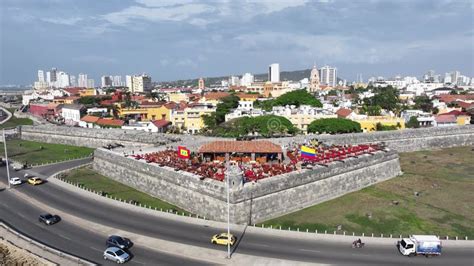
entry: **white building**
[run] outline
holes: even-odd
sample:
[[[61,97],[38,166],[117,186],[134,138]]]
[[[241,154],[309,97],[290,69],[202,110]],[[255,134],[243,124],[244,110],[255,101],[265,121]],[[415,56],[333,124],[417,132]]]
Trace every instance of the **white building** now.
[[[78,125],[80,121],[81,117],[81,113],[84,107],[82,105],[72,104],[67,104],[63,106],[61,111],[61,115],[64,120],[65,124],[70,125]]]
[[[46,82],[44,72],[43,70],[38,70],[38,81],[41,82]]]
[[[93,88],[95,87],[95,83],[94,79],[87,79],[87,88]]]
[[[324,85],[333,86],[333,87],[336,86],[337,82],[337,68],[328,66],[325,66],[320,69],[320,83]]]
[[[268,81],[273,82],[280,82],[280,68],[278,63],[274,63],[274,64],[269,65],[268,77]]]
[[[240,84],[240,80],[238,76],[232,76],[229,78],[228,85],[229,86],[240,86],[241,82]]]
[[[123,86],[124,84],[122,82],[122,76],[117,75],[113,77],[112,86],[119,87]]]
[[[92,108],[88,108],[86,112],[88,112],[86,113],[90,115],[93,114],[106,114],[108,112],[107,108],[100,108],[94,107]]]
[[[253,75],[250,73],[244,73],[242,77],[240,83],[241,86],[250,86],[254,81],[254,75]]]
[[[78,84],[77,83],[76,76],[72,75],[70,75],[70,85],[73,87],[77,87]]]
[[[54,87],[61,88],[65,88],[70,86],[70,78],[68,74],[64,72],[61,71],[57,73],[57,77],[56,86]]]
[[[141,93],[152,90],[151,79],[152,78],[145,74],[141,75],[126,76],[127,86],[132,93]]]
[[[88,87],[88,83],[87,85],[88,79],[87,74],[80,73],[78,76],[78,87]]]

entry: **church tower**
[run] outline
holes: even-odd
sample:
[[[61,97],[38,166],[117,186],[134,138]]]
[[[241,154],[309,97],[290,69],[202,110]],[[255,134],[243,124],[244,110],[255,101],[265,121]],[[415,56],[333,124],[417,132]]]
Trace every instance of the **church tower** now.
[[[319,72],[315,64],[313,67],[312,71],[311,69],[310,80],[310,85],[309,92],[313,92],[312,93],[316,92],[320,90],[320,83]]]

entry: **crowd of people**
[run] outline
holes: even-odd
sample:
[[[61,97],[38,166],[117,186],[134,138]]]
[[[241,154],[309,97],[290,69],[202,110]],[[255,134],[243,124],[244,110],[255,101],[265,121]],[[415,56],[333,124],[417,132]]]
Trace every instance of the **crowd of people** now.
[[[294,144],[287,148],[286,155],[286,159],[281,162],[276,160],[267,162],[236,162],[242,171],[245,182],[254,181],[291,172],[303,168],[310,168],[318,164],[327,164],[339,160],[343,160],[349,157],[359,156],[363,154],[374,152],[381,149],[380,145],[372,144],[350,145],[336,145],[328,146],[315,142],[305,143],[305,146],[315,149],[316,153],[313,158],[308,158],[301,155],[301,148],[302,144]],[[189,159],[183,159],[178,156],[178,152],[174,149],[167,149],[167,150],[151,153],[131,155],[138,160],[142,159],[149,163],[155,163],[161,166],[167,166],[177,171],[186,171],[198,175],[202,179],[209,178],[221,181],[224,181],[226,166],[223,160],[205,161],[198,155],[191,153]]]

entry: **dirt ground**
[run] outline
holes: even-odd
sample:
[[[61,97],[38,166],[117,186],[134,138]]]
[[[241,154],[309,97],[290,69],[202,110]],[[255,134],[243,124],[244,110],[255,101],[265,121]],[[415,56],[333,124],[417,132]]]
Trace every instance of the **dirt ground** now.
[[[35,255],[25,250],[13,245],[6,241],[0,238],[0,265],[5,265],[28,266],[33,266],[54,265],[56,264],[46,262],[46,261],[39,258]]]

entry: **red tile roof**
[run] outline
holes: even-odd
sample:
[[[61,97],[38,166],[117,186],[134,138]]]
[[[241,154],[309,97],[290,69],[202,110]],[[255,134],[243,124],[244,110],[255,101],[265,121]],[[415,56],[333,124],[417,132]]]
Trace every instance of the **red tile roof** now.
[[[203,153],[230,153],[234,152],[241,153],[282,153],[282,147],[269,141],[213,141],[215,142],[210,142],[203,145],[199,148],[198,152]]]
[[[230,94],[226,92],[210,92],[204,95],[204,96],[206,100],[218,100],[225,97],[230,96]]]
[[[467,113],[457,110],[453,110],[451,111],[446,113],[438,114],[441,115],[455,115],[453,116],[467,115]]]
[[[96,123],[100,118],[95,116],[87,115],[83,117],[82,116],[81,121],[88,123]]]
[[[456,104],[460,107],[466,109],[470,108],[474,103],[472,103],[461,101],[456,101]]]
[[[67,88],[62,90],[64,91],[70,95],[72,96],[73,95],[79,95],[79,91],[83,89],[84,88]]]
[[[241,99],[244,98],[248,98],[257,99],[259,96],[259,94],[255,94],[243,93],[239,93],[235,95]]]
[[[99,125],[108,126],[123,126],[124,122],[123,120],[111,119],[107,119],[102,118],[98,119],[96,123]]]
[[[348,117],[352,112],[352,110],[350,109],[344,108],[340,108],[336,113],[339,117],[343,117],[344,118]]]
[[[435,96],[435,98],[437,98],[442,102],[449,103],[453,102],[457,100],[474,100],[474,94],[459,95],[443,94],[444,95]]]
[[[160,119],[162,120],[156,120],[151,122],[158,128],[162,128],[168,126],[170,123],[171,125],[171,122],[164,119]]]
[[[435,119],[437,123],[456,123],[456,117],[453,115],[437,115]]]

